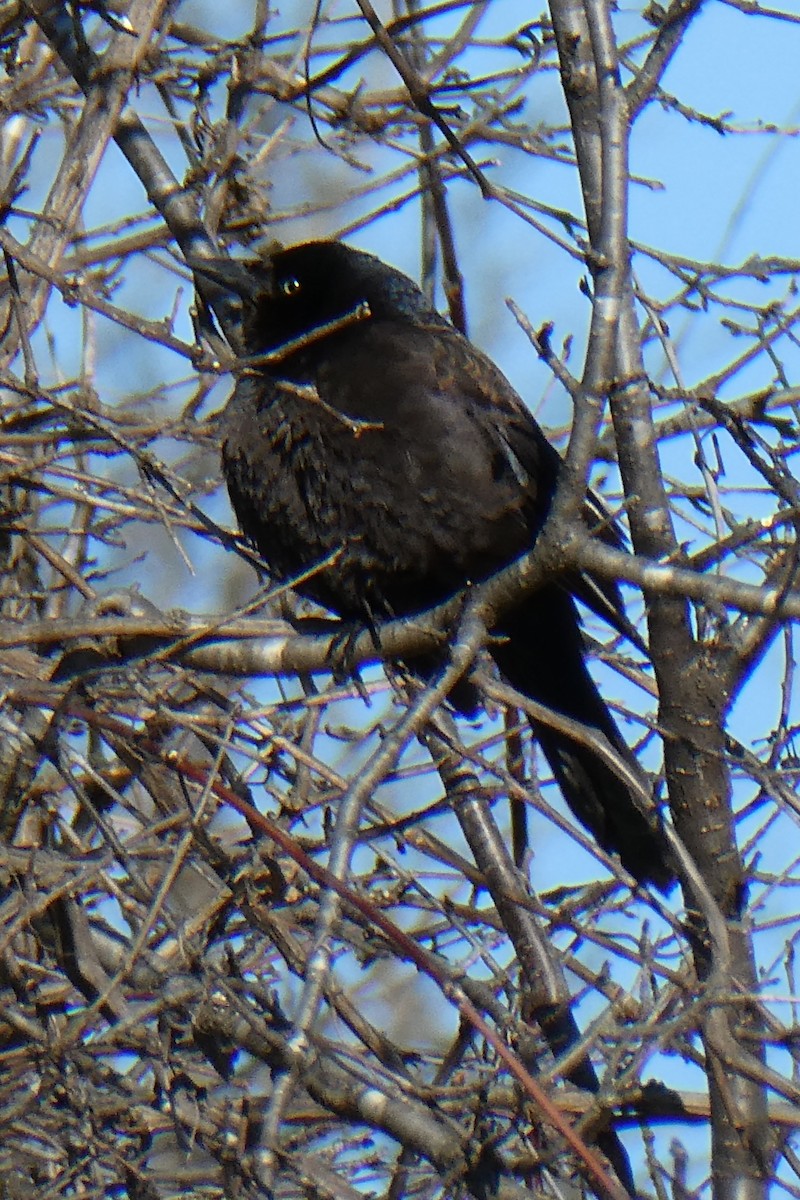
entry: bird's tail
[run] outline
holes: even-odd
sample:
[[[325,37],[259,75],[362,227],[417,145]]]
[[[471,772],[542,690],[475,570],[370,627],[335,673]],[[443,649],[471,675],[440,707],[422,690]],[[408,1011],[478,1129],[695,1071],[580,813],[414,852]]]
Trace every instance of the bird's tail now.
[[[502,621],[492,653],[503,676],[517,690],[547,708],[584,726],[591,733],[602,733],[619,761],[617,771],[586,741],[580,741],[541,722],[532,720],[531,725],[570,809],[606,851],[618,853],[625,868],[641,882],[651,882],[666,890],[674,880],[672,859],[656,813],[646,817],[634,799],[634,791],[647,781],[615,724],[586,667],[584,645],[574,601],[567,593],[554,586],[543,588]],[[621,775],[629,772],[628,783]]]

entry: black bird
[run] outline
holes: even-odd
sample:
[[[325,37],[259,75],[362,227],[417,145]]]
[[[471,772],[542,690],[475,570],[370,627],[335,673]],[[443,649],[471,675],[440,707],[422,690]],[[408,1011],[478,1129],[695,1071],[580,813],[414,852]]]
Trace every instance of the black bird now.
[[[279,581],[299,578],[298,591],[349,621],[368,622],[420,613],[500,569],[531,548],[547,516],[562,460],[499,369],[437,313],[413,281],[377,258],[337,242],[313,242],[274,252],[269,258],[242,263],[197,264],[198,271],[241,296],[243,349],[256,360],[239,378],[223,420],[223,466],[231,501],[242,529]],[[571,591],[624,629],[621,601],[615,586],[577,578],[546,584],[503,616],[490,649],[503,678],[526,696],[603,734],[637,779],[644,778],[587,670],[579,619]],[[625,782],[591,749],[537,721],[532,726],[570,808],[606,851],[615,851],[635,878],[668,888],[674,874],[658,819],[642,816]],[[593,494],[587,494],[586,516],[604,538],[618,544],[618,536]]]

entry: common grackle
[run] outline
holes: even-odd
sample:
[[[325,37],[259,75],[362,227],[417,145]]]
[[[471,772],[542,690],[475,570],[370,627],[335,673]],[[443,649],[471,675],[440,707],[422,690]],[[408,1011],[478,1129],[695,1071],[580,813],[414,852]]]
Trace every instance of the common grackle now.
[[[547,516],[562,460],[499,369],[437,313],[413,281],[377,258],[337,242],[313,242],[273,253],[268,259],[197,267],[241,297],[243,345],[252,363],[239,378],[223,422],[223,467],[231,500],[242,529],[279,581],[300,578],[298,590],[346,620],[373,623],[383,618],[417,614],[494,573],[531,548]],[[547,584],[521,600],[499,623],[489,650],[505,680],[526,696],[601,733],[638,780],[643,776],[588,672],[574,593],[624,629],[621,600],[615,586],[577,576]],[[535,721],[533,728],[571,810],[606,850],[615,851],[635,878],[667,888],[674,878],[670,857],[656,816],[643,817],[623,779],[590,747]],[[586,518],[606,540],[619,543],[598,499],[587,493]]]

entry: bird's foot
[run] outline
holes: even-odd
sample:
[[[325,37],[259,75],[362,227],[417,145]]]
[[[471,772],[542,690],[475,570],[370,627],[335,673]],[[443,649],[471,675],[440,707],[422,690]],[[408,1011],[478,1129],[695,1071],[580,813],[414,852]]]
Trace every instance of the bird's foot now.
[[[368,632],[379,658],[381,650],[377,629],[371,622],[341,619],[333,620],[316,617],[302,617],[296,623],[303,632],[330,636],[331,640],[326,656],[327,663],[336,684],[351,682],[365,703],[369,703],[368,692],[360,676],[359,668],[363,653],[363,635]],[[362,641],[361,654],[358,648]]]

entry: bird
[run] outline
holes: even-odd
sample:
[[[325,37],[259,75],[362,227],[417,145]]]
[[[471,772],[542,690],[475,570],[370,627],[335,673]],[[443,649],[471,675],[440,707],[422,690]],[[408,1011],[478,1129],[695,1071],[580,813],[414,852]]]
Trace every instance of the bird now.
[[[221,418],[222,466],[230,500],[241,530],[277,581],[294,583],[298,592],[347,622],[375,629],[381,621],[420,614],[493,575],[532,548],[547,516],[562,468],[562,458],[498,367],[440,314],[412,280],[393,266],[342,241],[319,240],[271,250],[258,258],[204,260],[195,271],[237,296],[238,341],[244,352],[234,391]],[[626,782],[585,736],[579,740],[539,719],[530,724],[569,808],[605,851],[616,853],[635,880],[669,890],[675,869],[656,808],[645,812],[633,797],[644,776],[591,677],[576,596],[619,628],[629,630],[617,585],[575,574],[547,582],[501,614],[488,647],[501,677],[518,692],[606,740],[630,776]],[[591,490],[586,497],[584,520],[606,541],[621,546],[621,534]]]

